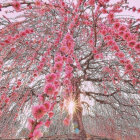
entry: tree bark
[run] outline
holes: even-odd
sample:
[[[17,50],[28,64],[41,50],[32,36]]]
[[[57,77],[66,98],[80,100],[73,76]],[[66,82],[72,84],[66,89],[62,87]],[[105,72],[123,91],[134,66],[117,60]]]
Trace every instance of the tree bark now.
[[[86,138],[86,131],[85,131],[82,119],[83,108],[82,108],[80,100],[80,94],[79,85],[79,81],[75,83],[76,87],[76,94],[75,99],[77,103],[76,111],[75,112],[73,116],[73,122],[76,123],[77,123],[77,127],[79,130],[79,135],[81,136],[80,140],[85,140]]]
[[[86,131],[85,131],[82,119],[82,109],[80,106],[77,111],[76,112],[76,113],[73,118],[73,122],[76,123],[77,123],[78,126],[77,127],[79,130],[79,134],[81,137],[81,139],[79,140],[85,140],[86,136]]]

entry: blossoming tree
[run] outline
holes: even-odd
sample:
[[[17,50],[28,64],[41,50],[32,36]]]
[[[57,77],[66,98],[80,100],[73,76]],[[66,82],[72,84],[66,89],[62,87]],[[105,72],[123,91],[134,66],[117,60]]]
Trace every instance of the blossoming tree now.
[[[1,3],[0,7],[1,11],[13,7],[6,13],[15,14],[14,19],[4,15],[0,20],[1,29],[0,34],[0,123],[0,130],[1,136],[11,137],[11,132],[16,134],[15,127],[16,121],[26,104],[31,104],[31,118],[28,118],[29,139],[34,140],[44,136],[40,128],[45,127],[49,128],[53,122],[53,117],[55,117],[55,107],[62,113],[67,113],[66,117],[63,121],[62,125],[68,126],[73,122],[77,123],[77,132],[84,140],[86,136],[86,131],[82,120],[83,110],[87,114],[94,118],[97,123],[93,127],[93,133],[101,131],[99,134],[105,133],[105,128],[108,132],[108,137],[110,128],[114,130],[111,136],[113,138],[122,138],[123,136],[128,140],[127,136],[132,139],[140,139],[140,89],[140,68],[139,70],[140,62],[140,44],[139,19],[129,18],[130,17],[117,18],[116,15],[126,10],[130,10],[139,14],[140,10],[134,7],[130,7],[126,0],[121,0],[111,5],[109,0],[48,0],[44,2],[40,0],[24,0],[18,1],[14,0],[6,3]],[[95,130],[98,125],[99,130]],[[102,124],[98,123],[105,120]]]

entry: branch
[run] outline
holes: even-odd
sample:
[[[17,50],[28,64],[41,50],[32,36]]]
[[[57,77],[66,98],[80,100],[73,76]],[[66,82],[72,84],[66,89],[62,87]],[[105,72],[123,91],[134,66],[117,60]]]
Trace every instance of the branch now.
[[[6,8],[14,5],[11,4],[13,3],[4,3],[3,5],[2,3],[2,8]],[[30,5],[36,3],[34,2],[27,2],[23,1],[25,2],[20,2],[21,5],[25,4],[26,5]]]
[[[95,95],[107,97],[112,96],[118,92],[119,91],[116,91],[107,95],[101,93],[91,92],[85,92],[81,94],[85,95],[86,94],[88,96],[90,96],[90,94],[94,94]]]

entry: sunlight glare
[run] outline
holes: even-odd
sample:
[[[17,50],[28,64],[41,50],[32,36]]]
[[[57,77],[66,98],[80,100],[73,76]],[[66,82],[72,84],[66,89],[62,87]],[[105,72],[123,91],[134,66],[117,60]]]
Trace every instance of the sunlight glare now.
[[[69,101],[68,108],[69,115],[70,113],[72,115],[75,109],[75,103],[73,100]]]

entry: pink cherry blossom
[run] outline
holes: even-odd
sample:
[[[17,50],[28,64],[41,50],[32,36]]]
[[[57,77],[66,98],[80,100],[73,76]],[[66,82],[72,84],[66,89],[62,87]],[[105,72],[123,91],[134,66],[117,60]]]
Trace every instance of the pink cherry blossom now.
[[[68,52],[68,48],[66,46],[62,46],[61,48],[60,46],[60,51],[66,54]]]
[[[36,0],[35,3],[36,6],[40,7],[42,4],[41,0]]]
[[[65,118],[63,122],[65,126],[68,126],[70,123],[70,119],[69,118]]]
[[[119,31],[126,31],[127,27],[126,29],[126,26],[122,25],[119,27]]]
[[[33,135],[33,139],[36,140],[37,140],[43,136],[42,132],[40,130],[36,129],[35,131],[34,129]]]
[[[51,123],[51,121],[50,120],[46,120],[45,125],[45,126],[49,128]]]
[[[46,78],[46,82],[52,83],[53,82],[56,80],[56,74],[55,73],[51,73],[51,74],[46,75],[45,80]]]
[[[49,101],[46,101],[44,104],[45,107],[47,112],[50,110],[51,104]]]
[[[114,27],[115,30],[119,29],[120,25],[120,23],[118,22],[116,22],[113,27]]]
[[[123,52],[119,52],[118,55],[119,58],[124,58],[124,56],[125,56]]]
[[[51,118],[55,115],[54,114],[52,111],[48,113],[49,117],[50,118]]]
[[[56,89],[57,88],[53,85],[55,84],[48,83],[45,87],[45,93],[48,95],[53,95]]]
[[[137,43],[134,47],[134,49],[138,52],[140,52],[140,43]]]
[[[95,0],[89,0],[89,5],[93,6],[95,2]]]
[[[132,40],[128,42],[128,46],[131,48],[133,48],[135,46],[136,42],[135,40]]]
[[[34,120],[30,118],[28,120],[28,124],[27,128],[30,130],[32,130],[34,124]]]
[[[56,62],[54,68],[55,66],[55,70],[59,71],[63,71],[62,70],[63,63],[61,62]]]
[[[119,36],[123,36],[125,32],[121,31],[117,34],[119,34]]]
[[[71,37],[70,33],[67,33],[65,36],[66,41],[67,40],[71,40],[72,39],[72,35]]]
[[[55,58],[55,62],[59,62],[63,61],[63,57],[61,55],[57,55]]]
[[[10,101],[10,98],[8,96],[5,100],[5,102],[7,105]]]
[[[133,65],[131,64],[127,64],[125,68],[126,68],[126,71],[130,71],[133,70]]]
[[[21,7],[20,1],[19,3],[17,0],[15,0],[15,2],[14,0],[12,4],[16,11],[19,11]]]
[[[32,109],[32,113],[34,117],[34,118],[39,119],[41,119],[46,113],[46,107],[45,109],[44,105],[36,105],[38,106],[33,106]]]

